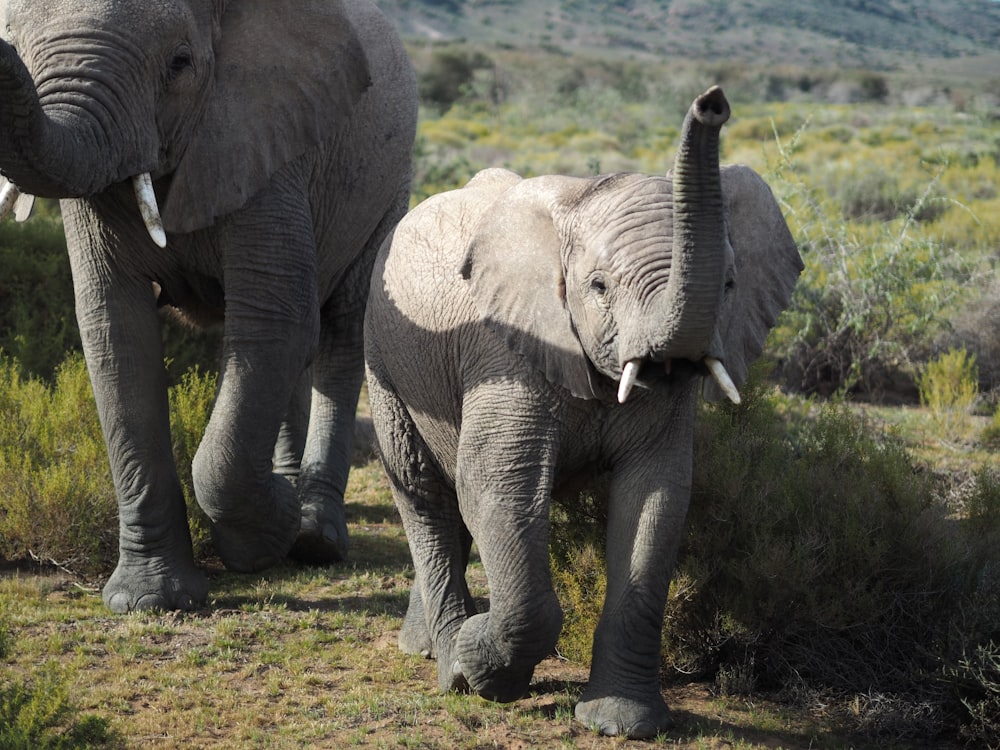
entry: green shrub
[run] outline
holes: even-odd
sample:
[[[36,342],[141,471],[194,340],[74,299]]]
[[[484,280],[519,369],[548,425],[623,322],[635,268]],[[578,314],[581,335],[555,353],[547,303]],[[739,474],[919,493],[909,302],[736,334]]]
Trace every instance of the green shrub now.
[[[949,722],[957,722],[955,686],[941,671],[993,637],[1000,642],[1000,611],[983,592],[1000,566],[1000,492],[994,475],[983,476],[967,503],[967,520],[956,521],[938,498],[939,490],[932,475],[917,469],[898,439],[873,427],[842,404],[800,404],[763,393],[758,370],[740,405],[702,405],[697,431],[691,508],[665,617],[663,660],[665,673],[714,678],[721,691],[742,692],[756,689],[868,697],[857,721],[869,732],[898,738],[936,732]],[[600,548],[605,507],[596,499],[556,498],[552,529],[555,578],[564,605],[581,611],[567,614],[563,642],[575,644],[596,625],[597,614],[586,594],[600,574],[569,550]],[[585,572],[573,583],[576,566]]]
[[[921,403],[928,408],[935,424],[944,438],[961,437],[969,423],[969,416],[979,394],[978,385],[979,378],[974,355],[970,355],[964,348],[958,349],[953,348],[920,368],[916,380]]]
[[[111,572],[117,559],[118,541],[117,506],[108,459],[85,364],[80,353],[73,353],[57,368],[53,384],[22,375],[22,368],[12,358],[0,357],[0,489],[0,557],[11,559],[33,558],[54,563],[89,579]],[[215,393],[215,375],[189,371],[170,392],[171,417],[175,456],[188,505],[196,551],[199,556],[209,554],[208,522],[194,500],[189,467],[207,421]]]
[[[554,583],[564,612],[564,621],[558,644],[558,651],[566,658],[585,665],[591,662],[594,629],[600,616],[607,584],[606,568],[603,547],[588,542],[554,555],[552,563]]]
[[[108,460],[85,364],[80,354],[73,354],[58,366],[52,386],[36,378],[25,378],[16,360],[0,357],[0,488],[0,555],[14,560],[30,556],[60,565],[88,577],[110,568],[117,555],[117,509]]]
[[[469,92],[473,84],[476,70],[492,68],[492,61],[480,52],[454,48],[435,51],[429,64],[418,76],[418,90],[421,102],[440,111],[444,111]]]
[[[968,714],[962,728],[962,735],[970,744],[981,747],[994,748],[1000,747],[1000,645],[991,641],[986,644],[977,646],[972,653],[962,659],[954,674],[962,694],[961,701]]]
[[[0,683],[0,746],[6,750],[69,750],[77,748],[110,747],[121,747],[124,743],[110,730],[108,720],[92,715],[78,715],[69,699],[67,679],[54,669],[41,669],[34,680],[14,680],[5,684]]]
[[[963,282],[971,276],[966,262],[933,238],[915,230],[918,215],[937,188],[933,179],[906,213],[893,221],[858,228],[842,210],[831,210],[830,203],[796,165],[793,158],[805,132],[800,130],[787,144],[778,143],[779,157],[769,178],[780,199],[791,206],[786,212],[806,266],[773,343],[773,355],[783,363],[781,376],[794,389],[828,396],[837,393],[863,394],[877,400],[889,392],[911,398],[913,365],[926,359],[947,318],[944,313],[960,295]],[[862,202],[869,206],[874,197]]]
[[[844,690],[861,690],[876,684],[884,690],[901,689],[911,668],[916,645],[925,643],[929,624],[935,621],[939,606],[956,594],[950,578],[962,561],[949,536],[927,480],[915,470],[901,446],[888,435],[880,435],[839,405],[822,406],[816,419],[796,419],[788,426],[771,400],[756,396],[740,409],[717,407],[703,410],[698,436],[689,528],[680,566],[695,587],[672,617],[676,627],[668,633],[667,660],[689,666],[699,660],[709,674],[736,659],[742,664],[751,652],[762,684],[776,686],[798,679]]]

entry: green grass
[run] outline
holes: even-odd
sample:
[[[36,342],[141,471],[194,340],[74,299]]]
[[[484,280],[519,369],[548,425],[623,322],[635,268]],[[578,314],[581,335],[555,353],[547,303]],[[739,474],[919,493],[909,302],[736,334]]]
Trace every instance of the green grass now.
[[[137,613],[114,617],[103,607],[98,590],[50,569],[11,568],[0,574],[0,610],[10,646],[0,666],[0,685],[16,676],[38,678],[52,665],[58,665],[77,713],[106,721],[109,731],[127,747],[294,747],[309,746],[449,748],[536,746],[572,748],[650,746],[621,740],[601,740],[573,720],[573,708],[586,680],[586,666],[557,658],[546,659],[537,670],[531,695],[511,705],[494,704],[472,696],[437,693],[434,662],[400,653],[395,643],[413,577],[405,539],[377,464],[360,459],[351,478],[352,559],[348,564],[322,568],[282,567],[260,575],[235,575],[211,566],[209,606],[193,613]],[[677,707],[678,726],[660,741],[678,747],[716,747],[721,739],[743,748],[772,747],[775,736],[785,747],[838,747],[837,735],[808,716],[762,699],[718,698],[710,700],[703,685],[666,687],[668,699]],[[475,561],[470,574],[475,596],[486,595],[485,576]]]

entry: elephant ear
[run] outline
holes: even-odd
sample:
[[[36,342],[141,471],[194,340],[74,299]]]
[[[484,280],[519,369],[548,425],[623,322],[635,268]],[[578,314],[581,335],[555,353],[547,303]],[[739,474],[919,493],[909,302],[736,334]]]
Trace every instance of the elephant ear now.
[[[583,178],[546,176],[519,181],[498,197],[481,218],[474,230],[461,271],[484,322],[513,349],[525,357],[531,365],[544,372],[549,381],[563,387],[578,398],[597,398],[592,367],[575,331],[567,305],[562,253],[562,241],[554,214],[587,184]]]
[[[721,167],[724,207],[735,263],[735,284],[724,300],[718,331],[721,338],[725,366],[737,387],[746,381],[750,365],[761,355],[768,334],[780,314],[788,305],[797,279],[803,268],[802,260],[776,200],[770,188],[756,172],[742,164]],[[704,392],[706,400],[718,400],[724,396],[713,379],[706,378]]]
[[[371,81],[365,51],[339,0],[246,0],[226,3],[216,53],[215,82],[200,125],[174,173],[162,214],[167,231],[189,232],[212,224],[217,218],[238,209],[267,184],[275,172],[322,141],[344,123]]]

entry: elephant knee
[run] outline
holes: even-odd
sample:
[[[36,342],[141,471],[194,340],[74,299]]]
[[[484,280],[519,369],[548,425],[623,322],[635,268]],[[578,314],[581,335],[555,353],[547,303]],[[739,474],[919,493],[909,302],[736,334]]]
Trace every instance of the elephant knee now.
[[[273,481],[270,467],[254,470],[246,459],[242,459],[235,451],[226,450],[209,441],[203,441],[198,450],[192,463],[192,480],[198,503],[213,522],[224,524],[246,514],[253,506],[254,499],[268,494],[268,485]]]

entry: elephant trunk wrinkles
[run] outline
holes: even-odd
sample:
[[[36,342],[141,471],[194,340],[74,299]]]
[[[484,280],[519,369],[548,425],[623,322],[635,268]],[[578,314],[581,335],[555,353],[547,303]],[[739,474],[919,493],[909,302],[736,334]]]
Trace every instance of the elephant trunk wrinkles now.
[[[666,319],[667,329],[649,333],[658,355],[700,361],[709,351],[722,298],[725,272],[725,236],[722,192],[719,165],[719,133],[730,114],[729,105],[720,87],[713,87],[694,101],[685,119],[673,171],[673,226],[674,240],[670,277],[662,294],[663,316],[655,315],[650,322],[660,327]]]
[[[113,173],[119,159],[108,157],[108,144],[101,124],[86,106],[64,98],[47,108],[43,105],[29,71],[12,46],[0,40],[0,170],[21,192],[48,198],[70,198],[96,194],[111,184],[133,176]]]

